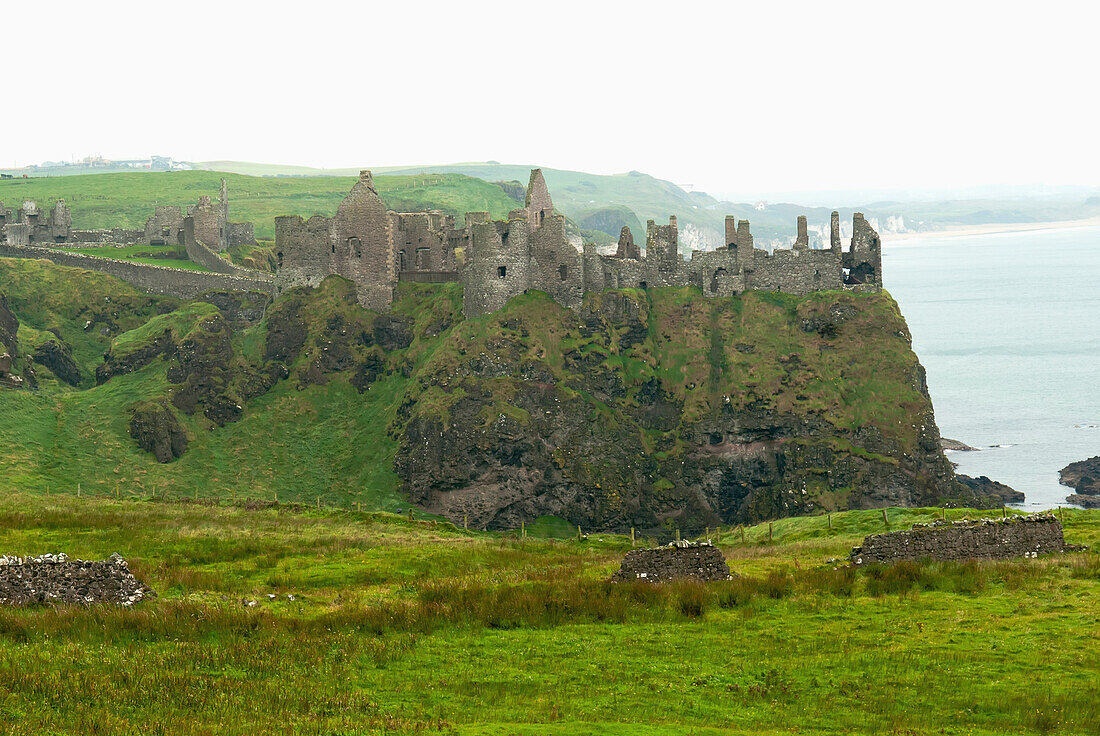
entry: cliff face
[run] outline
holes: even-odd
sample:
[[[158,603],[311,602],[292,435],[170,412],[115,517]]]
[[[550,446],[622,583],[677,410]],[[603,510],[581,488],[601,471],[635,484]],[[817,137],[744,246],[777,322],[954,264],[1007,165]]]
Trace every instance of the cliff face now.
[[[392,430],[401,441],[394,465],[412,501],[445,516],[492,528],[518,526],[520,521],[551,513],[590,528],[648,528],[674,524],[689,528],[835,509],[932,504],[964,494],[942,453],[922,368],[911,349],[907,327],[890,295],[823,292],[802,298],[754,291],[733,299],[707,299],[689,288],[648,291],[626,290],[590,295],[579,314],[560,308],[544,296],[533,294],[515,299],[502,311],[457,325],[418,371]]]

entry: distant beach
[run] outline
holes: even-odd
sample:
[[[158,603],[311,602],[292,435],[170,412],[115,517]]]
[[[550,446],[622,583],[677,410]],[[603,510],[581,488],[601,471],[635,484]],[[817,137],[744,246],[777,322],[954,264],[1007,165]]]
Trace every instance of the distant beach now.
[[[993,223],[981,225],[970,225],[948,226],[940,230],[897,233],[889,232],[883,233],[882,239],[887,242],[922,239],[1007,233],[1024,232],[1042,230],[1054,230],[1100,226],[1100,217],[1075,220],[1019,223]]]

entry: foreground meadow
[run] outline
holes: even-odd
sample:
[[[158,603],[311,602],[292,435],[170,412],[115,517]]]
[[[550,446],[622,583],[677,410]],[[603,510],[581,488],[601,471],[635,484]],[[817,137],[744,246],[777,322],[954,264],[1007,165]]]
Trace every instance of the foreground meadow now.
[[[606,584],[630,542],[624,537],[594,534],[581,541],[466,532],[447,523],[381,514],[232,507],[10,494],[0,500],[0,553],[60,552],[97,559],[118,551],[160,596],[130,609],[107,607],[0,610],[0,726],[9,734],[492,733],[496,734],[1005,733],[1100,733],[1100,556],[1094,551],[1034,560],[988,563],[905,565],[856,571],[837,563],[864,535],[884,528],[878,510],[785,520],[755,528],[723,536],[721,547],[738,578],[726,583],[655,586]],[[1100,512],[1065,512],[1068,542],[1100,543]],[[940,511],[894,509],[890,528],[903,528]]]

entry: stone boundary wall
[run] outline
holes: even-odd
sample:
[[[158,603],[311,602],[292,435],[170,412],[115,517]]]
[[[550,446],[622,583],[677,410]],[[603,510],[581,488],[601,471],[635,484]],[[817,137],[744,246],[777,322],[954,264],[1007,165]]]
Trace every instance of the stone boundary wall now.
[[[1066,551],[1062,525],[1054,515],[1043,514],[1031,516],[952,522],[937,521],[931,524],[915,525],[914,529],[867,536],[862,546],[853,549],[850,558],[854,565],[881,563],[886,564],[903,560],[914,561],[924,559],[939,561],[978,559],[1001,559],[1017,557],[1034,557],[1038,555]]]
[[[220,257],[216,252],[204,243],[195,238],[193,230],[193,224],[185,220],[184,228],[185,236],[185,250],[190,260],[217,273],[251,278],[254,272],[248,269],[237,266]]]
[[[73,230],[67,243],[126,245],[132,245],[142,243],[144,236],[144,231],[119,228],[97,230]]]
[[[704,581],[727,580],[731,578],[731,572],[720,550],[709,544],[697,544],[682,542],[678,544],[674,542],[668,546],[648,549],[633,550],[624,557],[620,569],[610,578],[611,582],[640,581],[654,583],[666,582],[678,579],[692,579]]]
[[[261,275],[245,277],[156,266],[32,246],[14,246],[0,244],[0,257],[43,259],[61,265],[106,273],[129,283],[146,292],[172,296],[183,299],[193,299],[209,291],[256,291],[271,295],[274,289],[272,277]]]
[[[129,606],[147,597],[155,596],[154,592],[136,580],[123,558],[116,554],[103,561],[70,560],[65,554],[48,554],[37,557],[0,557],[0,605],[21,606],[37,604],[60,603],[87,605],[98,603],[112,603]]]

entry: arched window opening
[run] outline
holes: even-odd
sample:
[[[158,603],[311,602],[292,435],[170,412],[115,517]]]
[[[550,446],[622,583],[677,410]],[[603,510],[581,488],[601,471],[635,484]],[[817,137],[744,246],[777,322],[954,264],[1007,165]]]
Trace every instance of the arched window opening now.
[[[507,272],[507,266],[499,266],[497,270],[498,270],[498,278],[502,279],[506,278]]]
[[[568,279],[568,270],[567,265],[563,264],[559,266],[559,271],[560,279],[563,283]]]
[[[362,257],[361,239],[357,237],[349,237],[347,242],[349,253],[353,253],[357,257]]]

